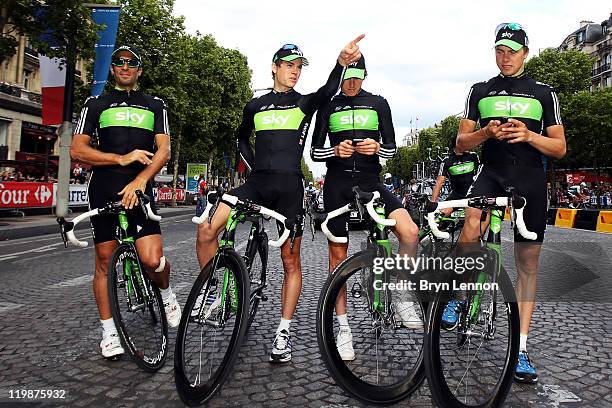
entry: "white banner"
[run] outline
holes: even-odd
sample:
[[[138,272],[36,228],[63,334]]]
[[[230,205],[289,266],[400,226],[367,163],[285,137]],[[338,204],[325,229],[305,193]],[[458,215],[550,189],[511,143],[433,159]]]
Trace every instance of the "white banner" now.
[[[88,206],[88,199],[87,192],[88,184],[69,184],[69,206]],[[57,182],[53,186],[53,190],[54,198],[53,205],[55,206],[56,202],[57,192]]]

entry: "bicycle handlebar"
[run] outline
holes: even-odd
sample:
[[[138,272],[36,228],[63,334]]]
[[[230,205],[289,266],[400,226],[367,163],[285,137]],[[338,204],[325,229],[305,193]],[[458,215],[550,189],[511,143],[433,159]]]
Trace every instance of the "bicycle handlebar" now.
[[[60,231],[66,247],[68,241],[74,245],[83,248],[88,247],[88,242],[77,239],[74,231],[79,222],[91,217],[106,213],[113,209],[117,210],[124,208],[120,201],[116,203],[111,203],[102,208],[97,208],[77,216],[70,221],[66,221],[63,217],[59,217],[57,221],[60,226]],[[154,213],[151,208],[151,202],[149,197],[139,190],[136,190],[135,193],[139,200],[140,205],[144,213],[146,218],[155,221],[160,221],[162,217]]]
[[[227,194],[222,194],[221,201],[235,208],[239,204],[251,207],[250,209],[264,216],[272,217],[281,223],[283,227],[283,231],[277,240],[269,240],[268,244],[274,247],[281,247],[288,237],[291,231],[286,226],[286,217],[277,212],[262,206],[254,204],[242,202],[238,197]],[[208,219],[210,224],[210,212],[217,202],[220,191],[209,192],[207,205],[204,211],[200,216],[196,216],[192,218],[192,222],[199,225],[203,223]]]
[[[370,193],[363,193],[359,190],[354,189],[356,200],[367,198],[367,194],[371,194],[371,197],[365,205],[368,213],[375,222],[382,225],[391,227],[396,225],[396,220],[383,218],[374,210],[374,202],[380,197],[380,193],[377,191]],[[321,228],[329,241],[336,243],[348,243],[348,237],[335,237],[328,228],[327,225],[330,220],[350,211],[351,211],[350,203],[327,214],[325,221],[321,224]]]
[[[441,239],[449,239],[450,233],[440,231],[435,219],[435,211],[450,208],[455,208],[459,207],[463,208],[476,206],[479,201],[486,201],[485,205],[490,207],[494,206],[505,207],[509,205],[512,207],[516,216],[515,221],[517,229],[520,235],[529,240],[536,240],[537,234],[528,230],[525,224],[523,215],[525,207],[527,203],[525,198],[514,194],[510,197],[493,197],[495,198],[479,197],[469,198],[458,200],[445,201],[437,203],[431,202],[427,203],[425,210],[427,214],[426,218],[434,236]]]

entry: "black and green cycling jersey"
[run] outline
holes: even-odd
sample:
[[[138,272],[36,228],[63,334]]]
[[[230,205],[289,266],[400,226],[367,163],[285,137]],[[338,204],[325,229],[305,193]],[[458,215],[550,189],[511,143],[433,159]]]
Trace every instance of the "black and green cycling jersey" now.
[[[480,123],[480,127],[485,127],[492,120],[503,120],[507,118],[514,118],[524,123],[531,132],[545,135],[548,127],[562,124],[557,94],[550,86],[536,81],[524,75],[517,77],[506,77],[500,74],[485,82],[476,83],[470,90],[466,103],[464,118]],[[512,165],[535,167],[542,167],[542,155],[538,150],[527,143],[518,143],[512,144],[494,139],[489,139],[483,144],[482,161],[487,164]]]
[[[478,169],[480,163],[478,155],[473,152],[468,152],[461,154],[455,154],[454,152],[441,163],[438,176],[443,176],[449,179],[451,187],[451,191],[456,195],[459,195],[464,197],[468,190]]]
[[[82,110],[74,133],[87,135],[92,137],[97,136],[97,149],[103,152],[124,155],[136,149],[146,150],[152,152],[155,148],[155,135],[160,134],[170,135],[166,108],[163,100],[144,94],[141,90],[128,91],[113,89],[102,95],[88,98]],[[144,164],[136,162],[126,166],[102,166],[108,170],[116,170],[125,173],[138,173],[144,169]]]
[[[339,89],[344,67],[337,62],[325,85],[314,93],[303,95],[293,89],[286,92],[272,91],[248,102],[244,109],[242,121],[237,131],[238,146],[240,154],[247,165],[253,172],[262,171],[287,172],[301,175],[301,161],[305,141],[313,114],[330,99]],[[255,130],[255,147],[254,152],[249,139]]]
[[[335,96],[317,115],[311,150],[311,156],[314,161],[325,161],[329,169],[346,170],[376,174],[381,171],[380,158],[391,158],[396,152],[395,135],[390,108],[385,98],[370,93],[362,89],[356,96],[350,97],[342,93]],[[346,140],[362,140],[368,138],[372,139],[380,143],[380,151],[373,155],[365,155],[356,152],[350,158],[342,158],[334,156],[334,147]],[[328,134],[330,139],[329,147],[324,147]]]

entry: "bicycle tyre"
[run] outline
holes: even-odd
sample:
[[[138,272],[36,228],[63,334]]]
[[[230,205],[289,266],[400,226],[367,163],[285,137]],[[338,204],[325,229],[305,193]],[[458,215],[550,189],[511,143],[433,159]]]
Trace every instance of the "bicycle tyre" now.
[[[246,332],[248,332],[256,315],[260,303],[263,295],[263,287],[266,283],[267,264],[269,248],[268,243],[268,237],[266,231],[261,231],[253,241],[253,246],[247,249],[246,255],[249,261],[248,268],[251,287],[249,313]]]
[[[514,289],[510,278],[503,268],[498,278],[499,287],[505,299],[512,299],[505,303],[509,330],[508,343],[501,376],[490,397],[481,403],[469,405],[461,401],[454,395],[446,381],[443,365],[440,355],[440,335],[442,328],[442,317],[447,303],[438,299],[430,303],[428,329],[425,336],[425,370],[432,397],[436,404],[441,407],[459,408],[472,407],[485,408],[498,407],[503,404],[511,388],[513,379],[513,371],[518,357],[520,324],[519,314]]]
[[[317,308],[317,339],[322,358],[328,370],[338,385],[354,397],[366,403],[384,405],[396,403],[405,399],[419,388],[425,377],[423,361],[423,349],[420,350],[413,369],[398,383],[390,385],[373,385],[356,376],[342,360],[337,350],[336,341],[333,328],[334,324],[335,301],[339,292],[348,279],[364,265],[371,265],[377,254],[375,247],[357,253],[344,260],[329,276],[322,289]],[[376,329],[376,338],[380,337],[381,333]]]
[[[134,246],[127,244],[122,244],[115,249],[109,263],[107,281],[112,315],[122,343],[138,366],[146,372],[156,372],[165,364],[168,348],[168,327],[163,303],[159,289],[143,269]],[[136,264],[142,272],[143,282],[148,286],[152,299],[141,310],[146,317],[142,318],[133,318],[141,311],[131,311],[123,308],[127,306],[120,298],[124,292],[122,283],[127,284],[123,273],[124,263],[127,259]],[[128,329],[128,323],[142,321],[144,326],[149,325],[156,331],[152,342],[138,336],[132,329]],[[138,282],[132,279],[132,285],[136,297],[129,300],[134,301],[138,298],[142,298],[143,292]],[[150,352],[147,344],[156,343]]]
[[[174,363],[176,388],[181,399],[187,406],[199,406],[211,399],[220,388],[231,371],[238,356],[241,345],[245,335],[249,304],[247,300],[247,293],[249,293],[249,285],[245,262],[233,249],[224,249],[202,269],[191,290],[183,310],[177,334]],[[196,385],[191,383],[187,373],[186,338],[191,320],[192,311],[197,307],[196,302],[203,289],[207,289],[210,279],[213,275],[213,268],[216,264],[221,268],[228,268],[234,277],[234,284],[237,290],[237,305],[233,328],[230,327],[231,335],[224,353],[222,353],[220,365],[215,371],[210,373],[207,381]],[[200,338],[200,347],[205,339]]]

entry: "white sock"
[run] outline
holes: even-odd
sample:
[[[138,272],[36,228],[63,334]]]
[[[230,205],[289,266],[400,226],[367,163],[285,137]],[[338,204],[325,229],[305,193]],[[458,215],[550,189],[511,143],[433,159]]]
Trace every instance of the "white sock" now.
[[[291,320],[292,319],[288,319],[282,318],[281,319],[280,323],[277,329],[277,332],[279,332],[284,329],[288,331],[289,331]]]
[[[173,293],[171,288],[169,285],[168,288],[164,289],[161,289],[160,287],[161,298],[162,296],[162,301],[165,303],[169,300]]]
[[[346,328],[350,329],[349,326],[347,314],[346,313],[342,315],[337,315],[337,319],[339,324],[341,327],[346,329]]]
[[[111,316],[111,318],[104,320],[100,320],[102,327],[103,331],[103,334],[117,334],[117,331],[114,322],[113,318]]]
[[[527,346],[526,348],[528,334],[520,334],[520,343],[519,350],[522,351],[527,351]]]

